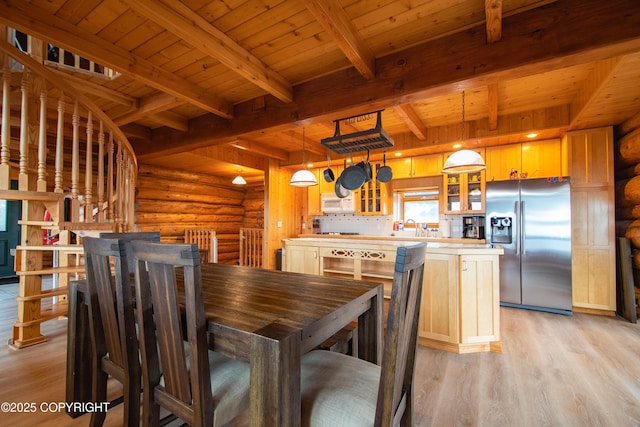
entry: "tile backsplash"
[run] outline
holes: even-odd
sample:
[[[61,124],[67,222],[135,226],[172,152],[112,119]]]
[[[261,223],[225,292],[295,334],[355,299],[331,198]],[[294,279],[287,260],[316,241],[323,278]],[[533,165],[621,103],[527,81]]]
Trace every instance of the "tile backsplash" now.
[[[404,235],[410,236],[415,234],[414,229],[399,231],[393,231],[393,225],[394,221],[392,215],[380,216],[369,216],[353,214],[328,214],[315,217],[319,224],[320,233],[354,233],[377,236]],[[441,215],[437,237],[445,237],[458,238],[462,237],[462,216],[458,215]]]

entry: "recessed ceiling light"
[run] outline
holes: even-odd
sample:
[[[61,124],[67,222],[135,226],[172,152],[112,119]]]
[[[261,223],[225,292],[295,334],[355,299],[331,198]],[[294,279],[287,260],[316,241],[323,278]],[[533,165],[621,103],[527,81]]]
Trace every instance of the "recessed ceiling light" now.
[[[397,157],[398,157],[402,156],[402,152],[396,152],[393,154]]]
[[[534,138],[538,136],[538,134],[536,133],[529,133],[531,134],[527,134],[526,137],[529,138]]]
[[[454,144],[453,147],[455,149],[461,148],[462,146],[462,144],[458,143],[456,144]]]

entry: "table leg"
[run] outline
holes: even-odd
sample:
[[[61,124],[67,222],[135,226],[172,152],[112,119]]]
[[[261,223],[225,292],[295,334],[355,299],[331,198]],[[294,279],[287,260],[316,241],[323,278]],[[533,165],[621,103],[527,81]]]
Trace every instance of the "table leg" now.
[[[89,328],[88,308],[84,301],[84,293],[79,290],[77,281],[71,281],[69,285],[68,306],[68,332],[66,378],[66,402],[70,404],[76,402],[91,402],[91,346]],[[67,411],[72,418],[80,416],[84,412],[77,412],[72,404]]]
[[[384,299],[382,284],[377,290],[376,294],[372,297],[370,308],[358,317],[358,357],[365,360],[378,364],[382,363],[383,343],[383,337],[384,329],[383,324],[384,316],[383,305]]]
[[[250,426],[255,427],[269,425],[287,427],[299,427],[301,414],[300,403],[300,356],[301,330],[280,324],[273,323],[251,334],[250,343]]]

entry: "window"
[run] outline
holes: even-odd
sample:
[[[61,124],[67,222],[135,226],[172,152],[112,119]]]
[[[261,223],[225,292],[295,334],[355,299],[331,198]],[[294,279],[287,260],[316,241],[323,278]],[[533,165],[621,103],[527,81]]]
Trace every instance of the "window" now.
[[[405,222],[409,219],[413,219],[416,223],[439,224],[439,192],[438,188],[427,188],[425,189],[396,192],[394,196],[396,208],[394,211],[394,220]]]
[[[44,64],[55,68],[59,68],[91,75],[92,76],[113,79],[119,76],[120,74],[109,68],[93,62],[88,59],[48,43],[45,55]],[[8,30],[9,40],[13,40],[13,44],[19,49],[25,53],[32,54],[31,49],[32,49],[30,41],[31,36],[17,30],[9,28]],[[12,70],[16,70],[12,65]]]

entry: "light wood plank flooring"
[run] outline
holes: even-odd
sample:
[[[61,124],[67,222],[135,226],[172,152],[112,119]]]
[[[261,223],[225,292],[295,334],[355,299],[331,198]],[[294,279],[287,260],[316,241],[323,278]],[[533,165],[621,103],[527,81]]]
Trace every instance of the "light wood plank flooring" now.
[[[415,390],[416,410],[415,426],[640,426],[640,326],[621,319],[581,314],[566,316],[509,308],[501,308],[503,354],[490,353],[459,355],[422,347],[418,351]],[[65,379],[66,319],[59,319],[44,323],[41,329],[48,338],[47,343],[17,351],[12,350],[6,345],[15,316],[16,285],[0,285],[0,402],[64,402]],[[88,414],[73,420],[64,413],[44,413],[39,411],[34,414],[0,414],[0,426],[86,426],[89,422]],[[105,426],[121,425],[121,411],[109,411]]]

